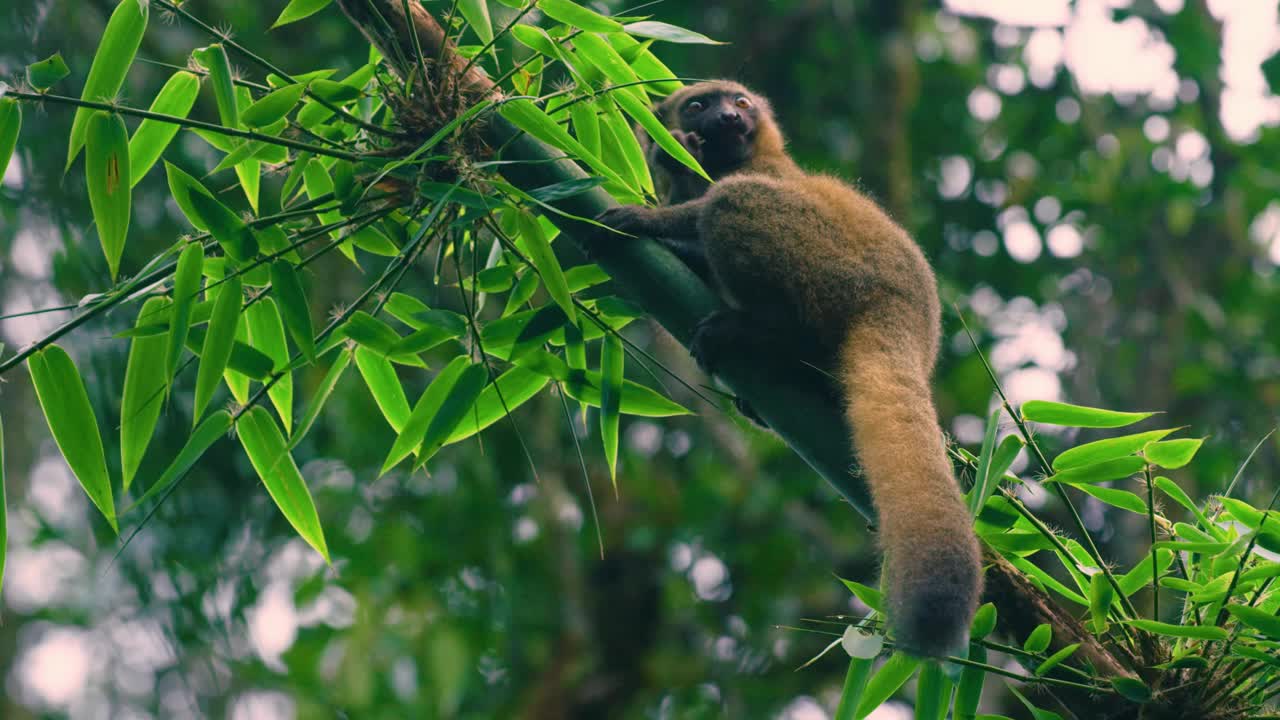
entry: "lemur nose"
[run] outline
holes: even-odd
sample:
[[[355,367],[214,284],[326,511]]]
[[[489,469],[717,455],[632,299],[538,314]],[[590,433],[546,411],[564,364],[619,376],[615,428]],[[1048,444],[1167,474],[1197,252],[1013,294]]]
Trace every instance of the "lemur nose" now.
[[[741,122],[741,116],[737,111],[729,110],[722,111],[719,117],[719,123],[723,126],[728,126],[737,124]]]

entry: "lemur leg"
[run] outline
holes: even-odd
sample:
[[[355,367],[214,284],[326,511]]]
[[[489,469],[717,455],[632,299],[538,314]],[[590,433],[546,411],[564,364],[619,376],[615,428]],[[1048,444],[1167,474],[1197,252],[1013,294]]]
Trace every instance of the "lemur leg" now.
[[[731,357],[749,359],[749,371],[759,376],[762,381],[830,387],[833,381],[825,370],[832,360],[814,337],[780,314],[745,310],[727,309],[712,313],[701,320],[695,330],[690,346],[690,352],[703,371],[715,375]],[[744,416],[763,427],[769,426],[744,399],[735,397],[735,406]]]

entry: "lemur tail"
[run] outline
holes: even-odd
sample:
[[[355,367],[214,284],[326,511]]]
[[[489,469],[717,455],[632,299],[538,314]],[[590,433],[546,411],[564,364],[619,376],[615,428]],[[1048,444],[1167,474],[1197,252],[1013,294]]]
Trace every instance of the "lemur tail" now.
[[[841,364],[847,404],[846,410],[856,450],[878,514],[880,542],[884,551],[883,579],[889,624],[900,647],[914,654],[934,657],[966,652],[968,631],[981,591],[981,560],[972,522],[947,458],[929,387],[930,368],[891,345],[890,335],[873,331],[853,333],[845,345]]]

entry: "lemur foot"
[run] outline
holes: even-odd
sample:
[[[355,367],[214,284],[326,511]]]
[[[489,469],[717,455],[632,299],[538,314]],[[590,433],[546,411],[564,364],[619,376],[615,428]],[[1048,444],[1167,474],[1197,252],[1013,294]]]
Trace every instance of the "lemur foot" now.
[[[697,324],[689,347],[692,356],[702,370],[708,374],[715,374],[721,366],[723,359],[736,350],[740,350],[740,340],[747,330],[743,313],[733,310],[720,310],[707,315]]]
[[[768,423],[755,411],[753,406],[747,401],[741,397],[734,397],[734,404],[739,413],[758,426],[765,429],[769,429]]]

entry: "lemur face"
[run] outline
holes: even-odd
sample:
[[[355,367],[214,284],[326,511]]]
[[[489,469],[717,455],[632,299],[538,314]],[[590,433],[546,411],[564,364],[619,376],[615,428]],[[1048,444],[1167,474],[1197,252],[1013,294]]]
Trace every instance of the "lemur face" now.
[[[702,164],[710,172],[722,171],[738,166],[750,159],[757,130],[763,115],[769,112],[764,101],[739,84],[730,82],[707,82],[683,88],[663,102],[660,108],[669,126],[698,136],[701,140]]]

